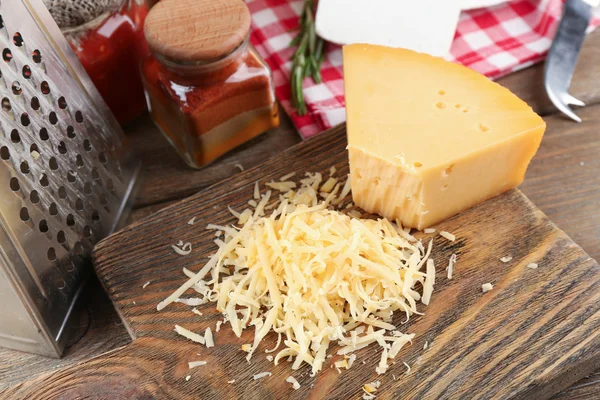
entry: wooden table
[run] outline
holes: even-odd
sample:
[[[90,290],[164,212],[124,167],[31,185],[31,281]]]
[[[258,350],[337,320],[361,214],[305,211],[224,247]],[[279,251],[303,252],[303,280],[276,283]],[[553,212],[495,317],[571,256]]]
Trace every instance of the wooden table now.
[[[559,116],[546,97],[543,87],[543,65],[537,65],[498,80],[529,103],[537,112],[544,116],[548,126],[541,148],[530,166],[526,179],[520,189],[594,258],[600,259],[600,31],[594,33],[586,40],[571,88],[571,94],[587,103],[587,107],[577,111],[584,121],[578,124]],[[301,140],[288,118],[282,114],[281,127],[263,135],[201,170],[192,170],[186,167],[145,115],[126,131],[135,144],[135,149],[145,164],[145,179],[135,201],[135,208],[130,217],[130,223],[139,220],[192,194],[239,172],[237,164],[249,168],[293,145]],[[49,374],[61,374],[64,368],[128,345],[130,339],[113,307],[96,280],[92,278],[87,291],[87,298],[75,313],[74,322],[69,333],[69,345],[63,358],[58,360],[0,349],[0,399],[3,389],[17,385],[36,385],[36,380]],[[583,399],[600,398],[600,370],[552,398],[554,399]]]

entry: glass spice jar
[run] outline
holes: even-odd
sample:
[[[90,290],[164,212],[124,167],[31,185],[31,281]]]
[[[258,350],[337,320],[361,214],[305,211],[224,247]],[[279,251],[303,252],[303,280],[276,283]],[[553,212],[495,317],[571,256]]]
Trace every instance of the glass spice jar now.
[[[278,125],[279,119],[270,70],[264,61],[248,45],[248,34],[250,26],[250,14],[245,3],[241,0],[161,0],[150,11],[146,20],[145,33],[152,54],[143,61],[142,72],[149,109],[156,124],[176,149],[187,164],[194,168],[200,168],[241,144]]]
[[[85,2],[77,1],[52,2],[50,10],[75,53],[101,95],[121,125],[126,125],[146,111],[146,103],[139,68],[140,62],[148,53],[143,33],[143,25],[148,8],[144,0],[107,0],[97,4],[93,9],[94,13],[88,12]],[[81,16],[94,17],[88,21],[83,20]]]

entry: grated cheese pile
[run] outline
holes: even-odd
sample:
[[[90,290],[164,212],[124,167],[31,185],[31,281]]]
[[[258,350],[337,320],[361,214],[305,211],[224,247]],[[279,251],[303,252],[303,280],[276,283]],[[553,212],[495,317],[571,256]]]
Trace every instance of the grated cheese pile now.
[[[290,181],[269,182],[265,186],[278,191],[277,196],[270,190],[261,195],[257,182],[254,188],[255,207],[239,213],[230,209],[238,221],[238,226],[208,225],[209,229],[222,231],[224,235],[214,240],[219,249],[197,273],[186,272],[190,279],[157,306],[159,311],[177,300],[189,289],[194,289],[205,302],[214,301],[238,338],[245,329],[254,329],[254,343],[242,346],[249,360],[267,334],[273,331],[278,334],[278,345],[266,352],[278,351],[272,358],[276,366],[282,359],[293,359],[292,369],[298,369],[304,362],[312,366],[312,376],[322,369],[329,347],[339,346],[338,354],[347,356],[337,368],[349,368],[357,357],[351,353],[376,342],[382,350],[377,372],[384,373],[388,367],[387,360],[394,358],[405,344],[411,341],[415,334],[403,334],[391,323],[394,312],[402,313],[406,320],[417,312],[417,302],[429,303],[435,278],[435,266],[429,257],[432,247],[431,241],[425,246],[399,225],[382,218],[377,220],[354,218],[335,209],[348,209],[342,204],[350,191],[349,178],[343,186],[333,176],[323,181],[321,174],[307,173],[298,185]],[[177,326],[177,332],[196,342],[212,342],[212,334],[208,331],[203,337]]]

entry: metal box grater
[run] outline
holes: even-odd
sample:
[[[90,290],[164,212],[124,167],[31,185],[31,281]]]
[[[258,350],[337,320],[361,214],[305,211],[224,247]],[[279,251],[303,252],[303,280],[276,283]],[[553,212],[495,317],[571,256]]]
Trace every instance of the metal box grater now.
[[[61,356],[65,341],[64,328],[85,279],[90,270],[88,256],[94,244],[115,229],[123,218],[139,172],[139,163],[131,156],[120,128],[85,72],[41,0],[0,0],[0,104],[0,301],[0,346],[56,357]]]

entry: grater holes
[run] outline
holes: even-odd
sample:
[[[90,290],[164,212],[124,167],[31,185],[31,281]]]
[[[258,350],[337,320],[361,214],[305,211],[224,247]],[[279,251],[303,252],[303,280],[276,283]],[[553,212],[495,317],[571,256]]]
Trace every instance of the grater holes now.
[[[52,247],[51,246],[48,250],[47,255],[49,261],[55,261],[56,259],[57,258],[55,249]]]
[[[12,177],[9,184],[10,188],[13,192],[16,192],[20,190],[20,185],[19,181],[16,177]]]
[[[82,123],[83,121],[83,115],[81,111],[79,110],[78,109],[75,113],[75,119],[77,123]]]
[[[26,112],[22,114],[20,120],[21,118],[21,124],[26,127],[30,125],[31,121],[29,117],[28,112],[27,114]]]
[[[22,74],[25,79],[31,79],[32,73],[31,69],[28,65],[24,65],[22,68]]]
[[[66,286],[66,282],[63,277],[57,276],[55,278],[55,287],[59,290],[63,290]],[[52,260],[50,261],[54,261],[56,260]]]
[[[1,104],[3,111],[8,112],[9,112],[13,109],[12,108],[10,101],[7,97],[4,97],[1,102]]]
[[[55,278],[55,287],[59,290],[63,290],[66,286],[66,282],[63,277],[58,276],[56,277]]]
[[[85,182],[83,186],[83,190],[84,194],[88,195],[92,194],[92,186],[90,182]]]
[[[42,62],[42,56],[40,50],[36,49],[32,51],[32,58],[34,62],[39,64],[40,63]]]
[[[32,159],[37,160],[40,156],[40,151],[38,146],[36,143],[32,143],[30,147],[30,152]]]
[[[109,205],[107,199],[105,195],[101,194],[99,197],[99,201],[100,205],[105,206]]]
[[[106,181],[106,188],[111,192],[115,190],[114,183],[112,179],[108,178]]]
[[[81,198],[77,198],[75,202],[75,209],[78,211],[82,211],[84,208],[84,204]]]
[[[66,199],[67,197],[67,192],[65,187],[64,186],[60,186],[58,190],[58,195],[60,199]]]
[[[19,81],[13,81],[11,88],[14,95],[21,95],[22,93],[22,89],[21,85]]]
[[[5,27],[3,19],[1,15],[0,16],[0,29],[3,29]]]
[[[2,52],[2,56],[4,61],[8,63],[9,62],[13,59],[13,56],[11,50],[7,48],[4,48]]]
[[[48,178],[46,174],[42,174],[42,175],[39,182],[41,186],[46,187],[50,186],[49,185],[49,181]]]
[[[92,176],[93,180],[100,180],[100,175],[97,168],[95,167],[93,167],[91,173],[92,171]]]
[[[11,132],[11,139],[12,143],[17,144],[21,142],[20,134],[19,133],[17,129],[13,129]]]
[[[35,111],[37,111],[41,108],[40,103],[38,98],[34,96],[34,97],[31,98],[30,103],[31,108]]]
[[[40,221],[38,225],[38,228],[41,233],[47,233],[48,231],[49,230],[47,221],[44,219],[40,220]]]
[[[24,222],[26,222],[30,220],[30,217],[29,212],[27,207],[22,207],[20,211],[20,219]]]
[[[72,139],[74,139],[76,136],[75,130],[73,126],[69,125],[68,127],[67,125],[67,136]]]
[[[40,87],[42,94],[47,95],[50,93],[50,89],[49,85],[47,81],[42,81],[40,85]]]
[[[74,260],[75,260],[75,257],[70,257],[67,261],[66,259],[64,264],[65,266],[64,270],[72,277],[77,277],[78,275],[78,271],[76,271],[77,265]],[[66,248],[67,247],[63,245],[63,247],[65,247]]]
[[[76,181],[76,173],[74,171],[70,170],[69,170],[67,174],[67,180],[71,183],[75,183]]]
[[[21,173],[26,174],[28,174],[30,171],[29,165],[27,161],[22,161],[20,165],[20,169]]]
[[[107,163],[107,159],[105,154],[104,152],[100,152],[98,156],[98,159],[100,163],[105,164]]]
[[[73,261],[71,261],[67,264],[69,264],[69,268],[65,270],[69,273],[73,273],[75,271],[76,265]]]
[[[10,152],[7,146],[2,146],[0,149],[0,158],[3,160],[10,160]]]
[[[48,117],[49,121],[52,125],[56,125],[56,124],[58,121],[58,117],[56,113],[56,112],[53,111],[49,113]]]
[[[47,129],[45,128],[41,128],[39,134],[41,140],[46,141],[49,139],[49,135]]]
[[[77,154],[76,159],[76,166],[80,168],[84,166],[84,162],[82,156],[79,154]]]
[[[64,231],[60,230],[57,234],[56,238],[58,242],[58,243],[62,244],[66,244],[66,236]]]
[[[57,289],[62,291],[64,289],[67,287],[67,284],[64,278],[60,276],[55,276],[54,285]],[[53,262],[57,262],[58,264],[58,260]]]
[[[66,145],[64,141],[60,141],[58,146],[57,148],[59,153],[64,155],[65,154],[67,153],[67,149]]]
[[[85,139],[83,142],[83,147],[85,151],[90,152],[92,151],[91,141],[90,143],[89,139]]]
[[[74,253],[74,254],[79,256],[83,254],[84,252],[84,248],[80,241],[75,242],[73,249]]]
[[[57,203],[52,202],[50,205],[48,210],[50,215],[53,216],[59,215],[58,214],[58,208],[56,204]]]
[[[58,163],[55,157],[51,157],[49,160],[49,168],[54,171],[58,169]]]
[[[67,103],[65,98],[63,97],[65,96],[60,96],[58,99],[57,104],[58,102],[58,107],[63,110],[67,108]]]
[[[72,214],[68,214],[66,220],[66,222],[69,227],[73,227],[75,224],[75,219],[73,215]]]
[[[94,223],[96,223],[100,221],[100,216],[97,210],[94,209],[91,214],[91,218]]]
[[[36,190],[32,190],[30,193],[30,199],[31,203],[36,204],[40,202],[40,199],[39,194]]]
[[[19,47],[23,46],[24,41],[20,32],[16,32],[13,36],[13,42],[15,46]]]

